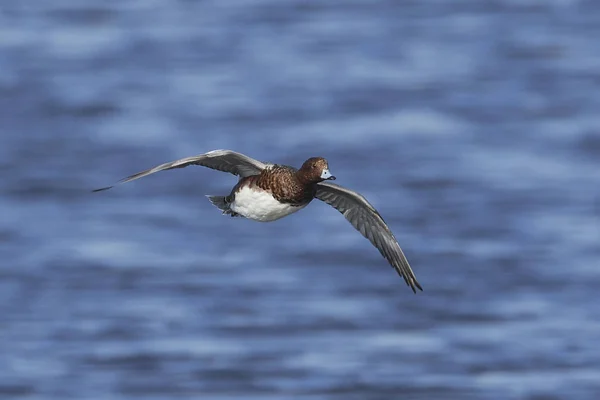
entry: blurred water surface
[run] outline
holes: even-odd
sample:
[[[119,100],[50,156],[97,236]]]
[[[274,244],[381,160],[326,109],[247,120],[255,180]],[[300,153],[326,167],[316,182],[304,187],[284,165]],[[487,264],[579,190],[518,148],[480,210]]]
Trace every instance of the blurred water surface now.
[[[600,239],[600,3],[592,1],[318,1],[191,1],[157,0],[17,2],[0,2],[0,259],[0,398],[13,399],[284,399],[597,399],[600,394],[600,310],[598,306]],[[88,190],[160,163],[218,148],[232,148],[262,160],[299,165],[309,156],[326,156],[339,183],[362,192],[380,211],[395,232],[425,290],[414,296],[376,251],[334,210],[318,202],[290,217],[268,225],[224,217],[204,198],[204,194],[227,194],[236,178],[199,167],[167,172],[95,195]]]

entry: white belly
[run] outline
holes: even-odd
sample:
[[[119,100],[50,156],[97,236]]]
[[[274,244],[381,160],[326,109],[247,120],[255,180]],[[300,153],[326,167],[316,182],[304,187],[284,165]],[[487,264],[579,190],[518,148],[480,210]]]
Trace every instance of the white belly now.
[[[249,219],[264,222],[274,221],[293,213],[305,207],[307,205],[295,206],[277,201],[271,194],[265,191],[252,189],[247,187],[242,187],[235,195],[234,201],[230,205],[231,210]]]

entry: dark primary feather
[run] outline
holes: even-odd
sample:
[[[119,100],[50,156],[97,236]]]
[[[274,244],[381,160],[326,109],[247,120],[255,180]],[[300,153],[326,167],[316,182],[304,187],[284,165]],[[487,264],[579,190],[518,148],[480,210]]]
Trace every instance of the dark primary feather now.
[[[207,153],[178,160],[162,164],[150,169],[135,174],[125,178],[118,182],[118,184],[126,183],[149,175],[160,171],[178,168],[183,168],[192,165],[198,165],[225,172],[228,172],[238,176],[244,177],[258,174],[268,165],[240,153],[229,150],[215,150]],[[110,186],[92,190],[95,192],[106,190],[111,188],[115,185]]]
[[[372,243],[404,279],[414,292],[422,289],[415,276],[395,237],[376,209],[360,194],[332,183],[326,182],[318,183],[315,197],[334,207],[365,237]]]

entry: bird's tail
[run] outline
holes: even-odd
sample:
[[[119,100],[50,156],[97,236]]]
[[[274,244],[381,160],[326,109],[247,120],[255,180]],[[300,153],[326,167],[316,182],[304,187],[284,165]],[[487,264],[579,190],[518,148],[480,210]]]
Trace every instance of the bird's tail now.
[[[227,196],[214,196],[208,195],[206,196],[212,204],[221,210],[223,214],[234,216],[239,215],[230,209],[230,204],[227,200]]]

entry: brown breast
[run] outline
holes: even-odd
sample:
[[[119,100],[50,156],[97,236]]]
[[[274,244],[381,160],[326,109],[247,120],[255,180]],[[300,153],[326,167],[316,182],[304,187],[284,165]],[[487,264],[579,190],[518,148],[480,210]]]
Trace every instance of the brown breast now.
[[[287,166],[275,165],[273,167],[263,170],[260,175],[250,176],[242,179],[234,189],[234,191],[243,186],[260,188],[272,194],[275,199],[281,202],[296,205],[305,205],[313,199],[316,191],[315,184],[302,185],[296,177],[296,169]]]

